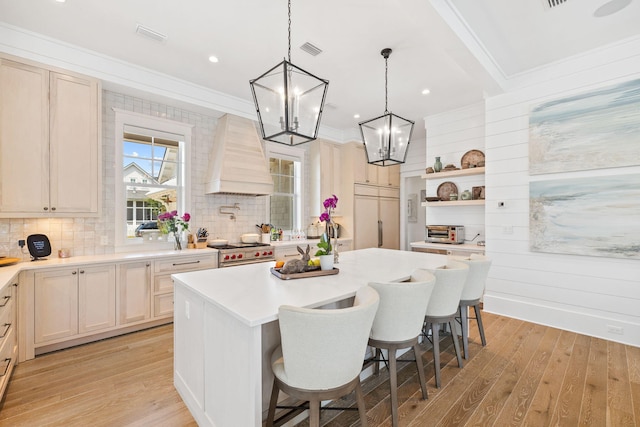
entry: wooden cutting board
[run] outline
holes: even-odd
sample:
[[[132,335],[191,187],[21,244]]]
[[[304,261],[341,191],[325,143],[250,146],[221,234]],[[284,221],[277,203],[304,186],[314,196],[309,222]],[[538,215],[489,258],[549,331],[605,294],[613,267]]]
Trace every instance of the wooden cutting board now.
[[[20,259],[18,258],[0,258],[0,266],[4,266],[8,265],[13,264],[20,261]]]

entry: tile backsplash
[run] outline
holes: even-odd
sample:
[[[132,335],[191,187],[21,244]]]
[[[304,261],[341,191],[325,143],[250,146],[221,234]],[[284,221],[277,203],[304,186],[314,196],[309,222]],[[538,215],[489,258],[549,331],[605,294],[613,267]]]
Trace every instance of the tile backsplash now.
[[[213,136],[219,113],[212,111],[210,115],[179,108],[170,101],[163,103],[110,91],[102,90],[102,210],[99,217],[85,218],[58,218],[34,219],[24,218],[0,219],[0,255],[29,259],[26,247],[21,251],[17,242],[31,234],[46,234],[51,241],[53,257],[61,247],[70,249],[72,256],[105,254],[115,252],[115,225],[113,221],[116,207],[114,203],[115,179],[114,171],[115,153],[115,108],[187,123],[193,126],[191,157],[191,213],[193,218],[190,229],[194,231],[201,227],[207,227],[211,237],[239,241],[240,234],[258,231],[254,225],[270,221],[267,209],[268,196],[212,195],[203,194]],[[229,206],[239,203],[240,209],[236,210],[235,220],[219,212],[221,206]]]

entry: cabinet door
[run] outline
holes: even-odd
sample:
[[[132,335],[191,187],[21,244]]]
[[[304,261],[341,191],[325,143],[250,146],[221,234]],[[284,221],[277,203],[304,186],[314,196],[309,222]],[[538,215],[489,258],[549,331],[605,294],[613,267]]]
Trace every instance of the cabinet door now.
[[[5,217],[24,212],[41,213],[49,210],[49,188],[48,184],[49,170],[49,106],[48,97],[49,75],[48,71],[35,67],[11,61],[0,59],[0,214]]]
[[[65,269],[61,270],[35,273],[34,288],[35,344],[72,336],[78,334],[78,269]]]
[[[97,100],[97,81],[51,72],[50,79],[50,150],[51,154],[50,165],[50,208],[53,212],[66,213],[97,213],[99,192],[98,179],[99,166],[98,159],[97,113],[98,109]]]
[[[118,324],[125,324],[144,320],[150,318],[151,314],[151,263],[147,261],[132,263],[124,263],[119,266],[118,295]]]
[[[78,307],[79,315],[79,332],[84,333],[114,327],[116,322],[116,282],[115,265],[107,265],[105,266],[83,267],[79,269],[79,287],[78,291],[79,297],[79,303]]]
[[[355,215],[354,216],[354,250],[374,247],[378,247],[378,197],[356,196],[354,202]]]
[[[382,248],[391,249],[399,249],[400,245],[400,208],[399,199],[395,198],[379,198],[379,216],[382,226]]]
[[[363,144],[355,146],[356,151],[354,157],[354,181],[357,183],[361,183],[373,185],[378,185],[378,172],[379,166],[368,164],[367,158]]]

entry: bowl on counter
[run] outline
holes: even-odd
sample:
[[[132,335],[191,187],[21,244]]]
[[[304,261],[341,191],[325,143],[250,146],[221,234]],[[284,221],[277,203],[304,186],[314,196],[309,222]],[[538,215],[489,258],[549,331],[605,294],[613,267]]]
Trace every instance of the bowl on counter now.
[[[260,240],[260,235],[255,233],[246,233],[241,235],[241,242],[244,243],[258,243]]]
[[[214,247],[222,247],[228,245],[229,241],[225,239],[211,239],[213,240],[209,240],[208,244]]]

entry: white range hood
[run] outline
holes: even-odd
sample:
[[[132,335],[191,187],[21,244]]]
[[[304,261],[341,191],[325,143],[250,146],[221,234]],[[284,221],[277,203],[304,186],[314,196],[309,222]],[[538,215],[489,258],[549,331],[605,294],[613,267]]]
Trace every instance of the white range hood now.
[[[261,142],[254,124],[251,120],[225,113],[217,122],[209,164],[208,174],[205,183],[205,193],[211,194],[269,195],[273,193],[273,182],[269,170],[268,163],[263,151]]]

